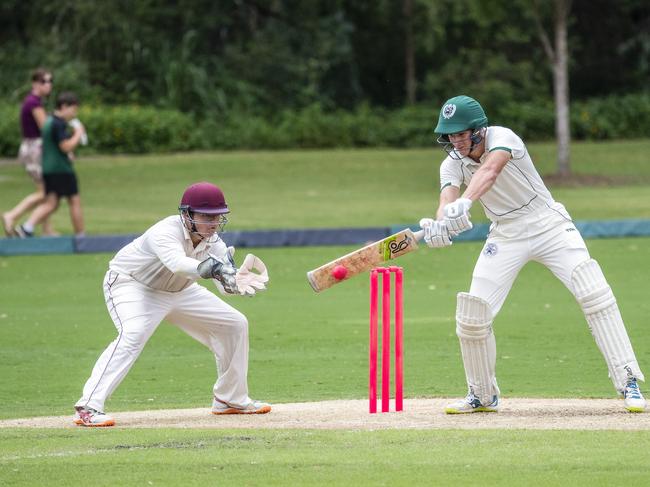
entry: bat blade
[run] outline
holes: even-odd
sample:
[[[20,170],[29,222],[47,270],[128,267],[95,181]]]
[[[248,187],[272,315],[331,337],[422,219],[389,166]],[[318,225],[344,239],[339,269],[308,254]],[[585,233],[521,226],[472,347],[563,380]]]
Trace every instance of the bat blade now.
[[[360,273],[371,270],[375,266],[418,249],[418,241],[423,237],[423,231],[413,232],[409,229],[405,229],[399,232],[336,259],[307,273],[307,278],[314,291],[319,292],[329,288]],[[346,276],[342,279],[338,280],[331,274],[336,266],[344,266],[347,270]]]

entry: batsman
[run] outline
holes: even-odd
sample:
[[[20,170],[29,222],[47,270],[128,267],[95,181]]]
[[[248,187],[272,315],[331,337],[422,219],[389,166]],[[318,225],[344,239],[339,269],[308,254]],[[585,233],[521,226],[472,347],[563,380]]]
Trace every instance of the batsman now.
[[[582,309],[591,332],[607,364],[610,379],[629,412],[643,412],[647,405],[637,383],[645,379],[636,358],[614,295],[597,261],[591,258],[584,241],[564,206],[555,201],[539,175],[521,138],[508,128],[488,125],[486,114],[478,101],[466,96],[457,96],[445,102],[441,109],[435,131],[439,136],[438,141],[447,153],[440,167],[440,196],[436,219],[424,218],[420,221],[426,243],[431,247],[450,246],[455,236],[472,228],[470,209],[478,201],[491,222],[487,239],[475,265],[469,291],[457,294],[456,325],[468,388],[467,397],[447,406],[446,413],[453,414],[497,411],[499,406],[499,389],[495,375],[496,343],[492,325],[522,267],[529,261],[536,261],[547,267],[571,292]]]

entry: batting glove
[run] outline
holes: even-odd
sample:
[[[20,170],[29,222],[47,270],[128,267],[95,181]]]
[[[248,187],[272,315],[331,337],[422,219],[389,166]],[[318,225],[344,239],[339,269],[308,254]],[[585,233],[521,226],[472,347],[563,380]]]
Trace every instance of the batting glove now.
[[[472,205],[472,200],[465,198],[459,198],[453,202],[446,205],[443,210],[444,214],[444,222],[448,230],[451,234],[456,235],[467,230],[469,230],[474,227],[470,220],[469,210]]]
[[[452,244],[449,232],[444,221],[437,221],[430,218],[422,218],[419,223],[420,227],[424,230],[424,240],[429,247],[434,248],[438,248],[448,246]]]

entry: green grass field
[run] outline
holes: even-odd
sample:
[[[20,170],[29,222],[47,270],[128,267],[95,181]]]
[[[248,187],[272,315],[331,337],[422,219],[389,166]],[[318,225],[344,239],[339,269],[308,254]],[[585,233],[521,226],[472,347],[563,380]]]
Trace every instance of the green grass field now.
[[[3,387],[0,391],[0,418],[68,413],[96,358],[117,333],[106,311],[100,286],[109,254],[2,258],[0,344],[4,359],[0,365]],[[362,398],[366,394],[368,279],[359,277],[316,295],[307,284],[304,272],[324,260],[348,251],[350,247],[324,247],[320,248],[254,249],[272,271],[270,290],[252,300],[234,296],[226,299],[249,316],[251,331],[250,385],[253,396],[276,402],[345,398]],[[494,326],[498,341],[500,385],[505,396],[611,397],[613,393],[604,364],[593,342],[581,313],[571,294],[544,268],[531,263],[523,271]],[[462,395],[465,388],[454,323],[455,293],[468,287],[475,254],[481,249],[479,242],[458,244],[440,252],[424,248],[399,260],[405,269],[406,361],[405,381],[408,397]],[[110,411],[207,406],[215,377],[213,359],[204,347],[171,325],[162,324],[138,362],[109,403]],[[600,261],[616,294],[642,363],[650,362],[650,334],[644,332],[650,305],[644,298],[647,276],[632,269],[650,259],[650,238],[593,240],[589,243],[593,256]],[[47,397],[47,402],[34,401],[34,397]],[[580,381],[576,384],[575,373],[580,370]]]
[[[443,152],[434,147],[424,150],[362,150],[202,153],[163,156],[79,158],[77,165],[88,234],[137,233],[159,219],[161,215],[175,213],[184,187],[198,180],[210,180],[222,186],[231,210],[229,229],[244,229],[359,226],[380,226],[417,223],[421,217],[433,214],[437,208],[439,167]],[[573,167],[576,174],[593,174],[623,178],[608,186],[575,188],[565,187],[552,190],[556,199],[564,203],[576,219],[650,218],[650,165],[647,160],[650,144],[649,140],[600,143],[576,143],[572,145]],[[14,165],[0,166],[0,207],[4,212],[33,189],[22,167]],[[530,151],[542,174],[554,173],[554,146],[550,144],[531,144]],[[64,203],[53,220],[60,231],[72,233],[67,210]],[[481,209],[473,211],[474,221],[486,221]]]
[[[99,485],[195,485],[235,483],[246,485],[381,485],[485,483],[500,485],[615,485],[625,482],[646,483],[650,471],[650,435],[647,431],[407,430],[371,431],[255,430],[54,430],[0,429],[0,485],[80,485],[90,482]],[[181,190],[190,182],[204,178],[222,182],[233,210],[232,228],[281,228],[409,224],[435,209],[438,151],[358,151],[192,154],[188,156],[95,158],[78,162],[90,234],[138,232],[162,216],[174,213]],[[101,281],[111,254],[0,258],[0,419],[69,414],[96,358],[116,333],[103,304]],[[307,284],[304,272],[353,248],[347,247],[252,249],[267,263],[271,274],[270,290],[253,299],[227,298],[250,318],[251,351],[249,381],[252,397],[277,403],[366,397],[368,282],[359,276],[317,296]],[[541,266],[531,263],[523,270],[496,322],[499,382],[504,397],[614,397],[606,369],[573,296]],[[481,243],[472,241],[441,250],[423,249],[399,259],[405,270],[405,393],[407,397],[454,397],[465,393],[463,372],[453,320],[456,292],[466,289]],[[164,322],[106,408],[110,412],[148,409],[209,407],[215,364],[207,349]],[[609,187],[556,188],[553,193],[578,218],[650,218],[648,141],[601,144],[574,144],[577,171],[596,174],[640,174],[636,181]],[[592,256],[599,260],[615,292],[642,367],[650,363],[646,262],[650,261],[650,238],[588,240]],[[29,189],[29,183],[17,166],[0,166],[0,205],[5,209]],[[530,151],[552,159],[552,146],[534,145]],[[61,230],[70,231],[66,213],[60,211],[56,223]],[[617,158],[625,150],[626,161]]]
[[[0,433],[4,447],[0,457],[0,475],[4,485],[91,485],[103,486],[126,485],[273,485],[453,485],[481,483],[489,485],[540,486],[602,486],[630,484],[644,485],[648,475],[650,440],[645,432],[606,431],[602,432],[560,431],[395,431],[279,431],[267,430],[211,431],[183,430],[45,431],[7,430]]]

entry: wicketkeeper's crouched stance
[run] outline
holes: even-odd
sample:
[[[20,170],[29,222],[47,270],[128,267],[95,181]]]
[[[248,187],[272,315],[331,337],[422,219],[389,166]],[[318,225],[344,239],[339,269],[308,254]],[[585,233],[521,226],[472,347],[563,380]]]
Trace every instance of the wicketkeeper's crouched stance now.
[[[597,261],[591,258],[584,242],[564,206],[554,200],[537,172],[522,140],[510,129],[488,125],[487,117],[478,102],[466,96],[458,96],[447,101],[442,107],[436,129],[448,155],[440,167],[440,202],[436,220],[425,218],[419,222],[425,232],[425,240],[430,247],[451,246],[453,236],[472,228],[469,210],[474,201],[479,200],[492,223],[488,237],[476,264],[469,293],[459,293],[457,298],[456,325],[469,391],[467,397],[446,407],[447,414],[498,410],[499,390],[495,376],[496,346],[492,323],[504,302],[519,271],[528,261],[536,261],[546,266],[572,292],[583,311],[592,334],[606,362],[614,387],[624,399],[625,409],[641,413],[647,406],[636,381],[645,379],[636,359],[615,298]],[[467,186],[461,198],[460,187]]]
[[[213,389],[212,414],[254,414],[269,413],[271,405],[249,399],[247,382],[248,360],[248,323],[245,316],[196,282],[200,278],[211,279],[223,294],[253,295],[259,290],[263,290],[268,279],[266,268],[259,258],[249,253],[238,270],[233,261],[234,248],[228,248],[218,235],[227,221],[225,214],[229,212],[223,193],[217,186],[204,182],[192,185],[184,192],[179,209],[181,215],[167,217],[150,228],[141,236],[120,250],[111,261],[104,280],[104,292],[107,308],[119,334],[101,355],[84,387],[82,396],[76,404],[74,423],[84,426],[113,426],[115,421],[103,412],[105,402],[125,377],[147,342],[162,320],[166,319],[209,348],[215,354],[218,377]]]

